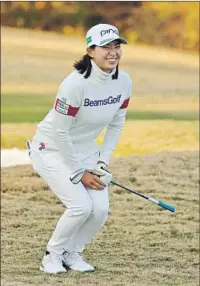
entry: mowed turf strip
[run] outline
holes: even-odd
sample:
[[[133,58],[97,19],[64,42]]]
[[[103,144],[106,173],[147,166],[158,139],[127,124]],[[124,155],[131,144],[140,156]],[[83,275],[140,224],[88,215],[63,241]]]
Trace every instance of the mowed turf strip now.
[[[48,240],[64,208],[40,177],[36,175],[30,165],[2,168],[2,259],[1,263],[2,285],[7,286],[19,286],[38,285],[49,286],[66,285],[133,286],[197,286],[199,281],[199,198],[198,191],[199,181],[198,168],[199,156],[198,152],[170,152],[125,158],[115,158],[111,160],[110,168],[114,176],[115,180],[131,188],[135,188],[140,192],[172,204],[176,207],[176,213],[171,213],[145,200],[113,186],[110,187],[110,214],[105,226],[95,237],[92,244],[85,249],[85,259],[96,267],[96,271],[92,273],[82,273],[71,272],[55,276],[40,274],[39,267]]]
[[[1,119],[2,123],[35,123],[41,121],[48,112],[53,106],[55,99],[56,95],[36,95],[30,94],[24,95],[7,93],[2,95],[1,101],[2,105],[1,114]],[[181,100],[180,103],[180,108],[176,110],[173,110],[173,98],[171,105],[172,110],[161,110],[159,109],[161,102],[159,106],[156,105],[151,107],[151,110],[147,109],[141,109],[141,106],[140,106],[138,110],[138,97],[134,107],[134,102],[135,100],[133,95],[132,101],[131,108],[128,109],[127,115],[127,119],[134,120],[157,120],[161,119],[163,120],[167,119],[178,120],[198,120],[199,116],[197,99],[195,96],[195,100],[191,95],[191,99],[190,103],[187,96],[185,100],[192,105],[192,110],[190,110],[190,105],[186,111],[186,109],[181,110]],[[161,96],[157,95],[157,100],[162,102],[163,107],[166,102],[170,102],[170,98],[161,100]],[[149,100],[146,96],[147,101],[143,97],[143,105],[148,107]],[[141,98],[139,104],[141,105]],[[184,104],[184,98],[183,101]]]

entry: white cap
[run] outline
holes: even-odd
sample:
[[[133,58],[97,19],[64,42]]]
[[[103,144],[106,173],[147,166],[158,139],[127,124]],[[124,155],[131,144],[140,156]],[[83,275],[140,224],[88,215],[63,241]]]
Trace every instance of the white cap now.
[[[119,32],[117,28],[114,26],[107,24],[98,24],[89,29],[86,35],[86,41],[87,47],[89,47],[93,45],[99,46],[103,46],[115,40],[119,40],[122,44],[127,44],[128,42],[123,38],[119,36]]]

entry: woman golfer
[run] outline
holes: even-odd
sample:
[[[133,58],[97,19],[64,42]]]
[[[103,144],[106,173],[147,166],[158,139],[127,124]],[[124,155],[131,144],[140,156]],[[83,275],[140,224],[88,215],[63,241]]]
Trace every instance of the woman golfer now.
[[[93,26],[86,34],[87,54],[78,62],[73,65],[75,69],[60,85],[53,108],[39,124],[31,146],[31,158],[34,169],[40,175],[67,208],[60,218],[50,239],[40,268],[44,272],[56,274],[70,269],[82,272],[95,270],[93,266],[85,262],[82,255],[85,246],[104,225],[107,219],[109,206],[108,187],[112,176],[107,170],[110,158],[117,145],[125,120],[126,111],[131,93],[132,82],[130,77],[127,73],[117,70],[122,53],[120,44],[127,44],[126,40],[120,37],[117,27],[106,24],[100,24]],[[103,145],[99,146],[94,142],[105,126],[107,130]]]

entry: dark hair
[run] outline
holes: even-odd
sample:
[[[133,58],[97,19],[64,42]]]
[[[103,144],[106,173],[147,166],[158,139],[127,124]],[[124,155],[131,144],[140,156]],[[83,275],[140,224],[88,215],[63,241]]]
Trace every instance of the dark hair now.
[[[92,58],[87,54],[85,54],[79,61],[75,62],[73,66],[80,74],[84,74],[85,72],[84,78],[86,79],[90,76],[91,72],[92,64],[91,65],[91,60]],[[112,76],[112,79],[118,79],[118,75],[119,71],[118,65],[117,64],[116,71]],[[93,48],[96,46],[92,46],[89,48]]]

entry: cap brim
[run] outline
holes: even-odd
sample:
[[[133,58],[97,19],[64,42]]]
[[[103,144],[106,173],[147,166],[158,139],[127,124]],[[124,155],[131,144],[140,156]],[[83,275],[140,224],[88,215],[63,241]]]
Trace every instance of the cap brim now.
[[[118,41],[123,44],[128,44],[127,40],[123,39],[125,38],[119,37],[112,37],[114,38],[110,38],[106,40],[105,40],[97,46],[102,46],[106,45],[111,42],[116,40],[120,40]]]
[[[128,44],[128,41],[125,39],[121,37],[119,37],[120,42],[123,44]]]

